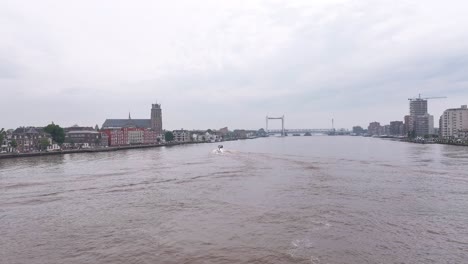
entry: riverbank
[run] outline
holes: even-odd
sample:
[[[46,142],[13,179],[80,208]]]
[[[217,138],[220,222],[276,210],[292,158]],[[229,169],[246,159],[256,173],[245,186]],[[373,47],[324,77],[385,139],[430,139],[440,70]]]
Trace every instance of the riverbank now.
[[[19,153],[0,154],[0,159],[7,159],[29,157],[45,156],[58,155],[72,154],[79,153],[85,153],[108,152],[133,149],[166,147],[182,145],[195,144],[214,143],[212,142],[167,142],[169,143],[154,144],[140,145],[122,146],[110,147],[98,148],[82,149],[66,150],[46,152]],[[243,139],[234,139],[237,140],[245,140]],[[248,139],[255,139],[253,138],[245,138]],[[228,141],[233,141],[231,140],[225,140]]]
[[[379,138],[391,140],[396,141],[411,143],[420,144],[440,144],[444,145],[461,146],[468,147],[468,143],[463,142],[451,141],[428,140],[419,140],[406,138],[386,137],[379,137]]]

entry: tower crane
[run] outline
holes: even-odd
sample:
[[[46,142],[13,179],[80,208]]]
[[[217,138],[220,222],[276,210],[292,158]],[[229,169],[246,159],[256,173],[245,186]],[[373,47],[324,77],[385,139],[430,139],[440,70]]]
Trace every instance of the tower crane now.
[[[420,100],[435,99],[442,99],[447,98],[446,96],[432,97],[426,97],[422,98],[420,93],[419,96],[415,98],[409,98],[407,99],[411,101]]]

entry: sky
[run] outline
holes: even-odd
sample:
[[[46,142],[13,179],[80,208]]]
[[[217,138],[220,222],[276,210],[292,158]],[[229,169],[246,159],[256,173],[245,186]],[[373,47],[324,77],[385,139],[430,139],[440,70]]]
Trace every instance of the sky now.
[[[383,124],[402,119],[409,111],[408,98],[422,96],[444,96],[448,98],[429,100],[429,112],[437,120],[444,110],[468,103],[468,1],[460,0],[354,0],[316,0],[294,1],[267,0],[229,1],[210,0],[202,1],[110,0],[50,1],[0,0],[0,127],[43,126],[53,122],[64,127],[75,125],[88,126],[102,125],[106,118],[127,118],[130,111],[133,118],[150,118],[151,103],[162,103],[164,129],[244,128],[253,129],[265,128],[265,116],[285,116],[285,128],[330,128],[332,118],[337,128],[350,128],[355,125],[367,126],[369,122],[378,121]],[[280,122],[271,121],[269,128],[280,128]]]

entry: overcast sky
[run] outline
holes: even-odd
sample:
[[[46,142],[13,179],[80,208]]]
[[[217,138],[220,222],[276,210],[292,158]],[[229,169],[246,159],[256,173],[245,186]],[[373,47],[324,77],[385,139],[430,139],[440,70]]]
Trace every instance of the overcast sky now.
[[[152,102],[162,102],[164,129],[221,128],[264,128],[266,115],[285,115],[287,128],[329,128],[334,117],[336,127],[367,126],[370,121],[388,122],[392,120],[401,120],[408,111],[408,98],[419,95],[449,97],[429,101],[429,111],[437,119],[445,109],[468,103],[468,1],[462,0],[400,0],[382,1],[378,0],[232,1],[128,1],[84,1],[43,1],[0,0],[0,127],[11,128],[28,125],[43,126],[53,121],[61,126],[102,124],[106,118],[127,118],[129,110],[134,118],[149,118]],[[280,127],[280,123],[272,123],[269,127]]]

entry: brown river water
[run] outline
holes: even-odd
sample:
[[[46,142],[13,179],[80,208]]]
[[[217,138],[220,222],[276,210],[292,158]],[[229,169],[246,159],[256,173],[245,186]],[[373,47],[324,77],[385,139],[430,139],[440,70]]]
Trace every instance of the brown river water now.
[[[421,145],[372,138],[314,136],[310,137],[274,137],[243,141],[223,142],[226,152],[220,155],[212,152],[218,144],[203,144],[101,153],[96,153],[0,160],[0,264],[113,263],[193,263],[197,264],[220,263],[310,263],[314,264],[351,263],[468,263],[468,148],[442,145]]]

